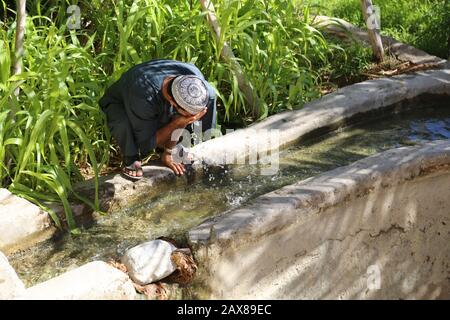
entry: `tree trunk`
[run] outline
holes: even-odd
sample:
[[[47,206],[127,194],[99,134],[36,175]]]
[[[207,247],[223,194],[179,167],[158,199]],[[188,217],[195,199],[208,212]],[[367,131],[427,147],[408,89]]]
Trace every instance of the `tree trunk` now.
[[[22,73],[23,65],[24,41],[25,30],[26,14],[26,0],[17,0],[17,11],[16,24],[15,45],[14,60],[13,75],[17,75]],[[20,91],[18,87],[14,93],[17,97]]]
[[[384,52],[381,38],[380,33],[380,27],[376,18],[374,8],[371,0],[361,0],[361,6],[363,14],[368,30],[369,39],[371,44],[374,55],[377,61],[379,62],[383,61],[384,56]]]
[[[223,47],[221,51],[221,56],[224,61],[230,64],[231,67],[236,76],[238,83],[239,88],[243,93],[247,103],[251,106],[251,109],[254,117],[258,118],[260,116],[259,103],[259,99],[257,95],[252,88],[246,78],[241,67],[237,61],[233,52],[229,45],[224,41]],[[214,32],[217,42],[220,42],[221,30],[219,24],[218,24],[214,6],[211,0],[200,0],[201,5],[203,10],[207,13],[207,20]]]

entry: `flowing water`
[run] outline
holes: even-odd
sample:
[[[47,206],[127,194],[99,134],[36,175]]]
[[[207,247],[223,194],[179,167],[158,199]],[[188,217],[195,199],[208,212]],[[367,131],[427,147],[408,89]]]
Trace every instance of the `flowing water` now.
[[[295,182],[352,162],[385,150],[401,146],[412,145],[425,141],[450,138],[450,108],[428,108],[418,111],[411,111],[397,115],[390,115],[381,121],[378,120],[363,124],[357,124],[331,133],[280,152],[279,172],[271,176],[260,175],[260,167],[245,165],[219,173],[206,175],[202,179],[184,187],[178,187],[138,205],[102,217],[91,227],[85,230],[79,236],[63,235],[59,239],[46,242],[31,249],[11,256],[10,261],[21,279],[29,286],[48,279],[90,261],[117,258],[129,248],[142,242],[162,236],[170,236],[180,240],[188,229],[197,225],[209,216],[240,206],[255,197]]]

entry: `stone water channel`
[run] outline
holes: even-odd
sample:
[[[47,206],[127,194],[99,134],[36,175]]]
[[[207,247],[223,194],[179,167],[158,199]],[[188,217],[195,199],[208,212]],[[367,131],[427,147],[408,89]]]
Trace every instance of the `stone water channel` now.
[[[258,196],[292,183],[353,162],[359,159],[396,147],[420,144],[425,141],[445,139],[450,139],[450,108],[445,108],[445,102],[421,108],[406,109],[400,114],[378,114],[376,118],[368,119],[353,125],[301,143],[282,151],[280,155],[280,169],[277,174],[270,176],[260,175],[260,167],[247,165],[225,169],[221,171],[204,175],[202,179],[185,186],[181,186],[150,198],[136,206],[113,212],[98,219],[94,225],[86,229],[78,236],[74,237],[67,234],[40,244],[29,250],[15,253],[9,257],[9,261],[27,287],[40,283],[91,261],[118,258],[129,248],[150,239],[165,236],[173,237],[184,244],[186,231],[200,223],[208,217],[239,207]]]

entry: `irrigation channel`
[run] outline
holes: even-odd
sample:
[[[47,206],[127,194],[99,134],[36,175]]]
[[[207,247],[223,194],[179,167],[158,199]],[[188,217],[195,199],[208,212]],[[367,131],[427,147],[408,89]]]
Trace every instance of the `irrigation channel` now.
[[[421,108],[415,107],[399,113],[385,113],[320,136],[302,142],[280,152],[279,172],[271,176],[260,175],[258,165],[249,165],[235,166],[219,172],[205,174],[202,178],[186,186],[180,186],[153,197],[135,206],[103,216],[78,236],[67,234],[40,244],[29,250],[13,254],[10,258],[11,263],[27,287],[49,279],[85,263],[96,260],[107,260],[119,257],[129,248],[150,239],[154,239],[160,236],[172,237],[181,242],[185,241],[185,232],[200,223],[208,217],[241,206],[255,197],[295,182],[350,163],[362,158],[396,147],[414,145],[426,141],[445,139],[450,139],[450,109],[437,104]]]

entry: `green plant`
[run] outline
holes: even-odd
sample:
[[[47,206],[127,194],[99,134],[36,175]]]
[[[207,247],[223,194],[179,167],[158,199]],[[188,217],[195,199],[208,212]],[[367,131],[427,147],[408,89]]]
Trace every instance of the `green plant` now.
[[[354,40],[352,40],[345,44],[342,44],[337,38],[330,37],[329,40],[330,46],[335,43],[334,49],[330,55],[329,59],[331,63],[327,65],[322,69],[322,73],[326,78],[327,81],[341,85],[345,85],[349,83],[359,82],[365,80],[362,74],[369,66],[373,60],[373,54],[370,48]]]
[[[221,1],[217,11],[221,25],[226,27],[222,29],[223,40],[229,43],[250,79],[255,91],[265,104],[261,113],[265,116],[287,109],[299,108],[307,101],[319,96],[317,89],[318,81],[318,74],[314,70],[316,65],[325,62],[329,48],[321,33],[311,25],[308,9],[296,6],[294,1],[247,1],[243,3],[239,1],[231,1],[226,4]],[[242,113],[239,109],[241,99],[234,83],[232,87],[233,94],[229,96],[232,100],[225,104],[225,118],[235,113]]]
[[[2,50],[0,58],[1,65],[0,134],[0,180],[2,186],[8,186],[10,190],[47,208],[46,202],[61,202],[64,206],[68,227],[73,231],[77,230],[68,201],[72,195],[98,209],[98,192],[93,203],[73,191],[73,183],[82,179],[78,166],[89,163],[95,174],[96,189],[98,189],[98,168],[107,161],[107,151],[106,138],[103,128],[103,117],[96,106],[96,101],[103,87],[98,80],[106,76],[90,53],[94,37],[86,45],[81,46],[74,32],[65,35],[65,26],[57,27],[48,18],[46,24],[35,26],[36,17],[27,19],[24,63],[25,71],[20,75],[9,77],[9,62],[11,58],[11,50]],[[11,48],[13,32],[1,29],[2,48]],[[21,93],[17,98],[12,94],[16,86],[20,86]],[[61,226],[58,216],[51,214],[57,225]],[[12,115],[14,109],[19,111]]]

